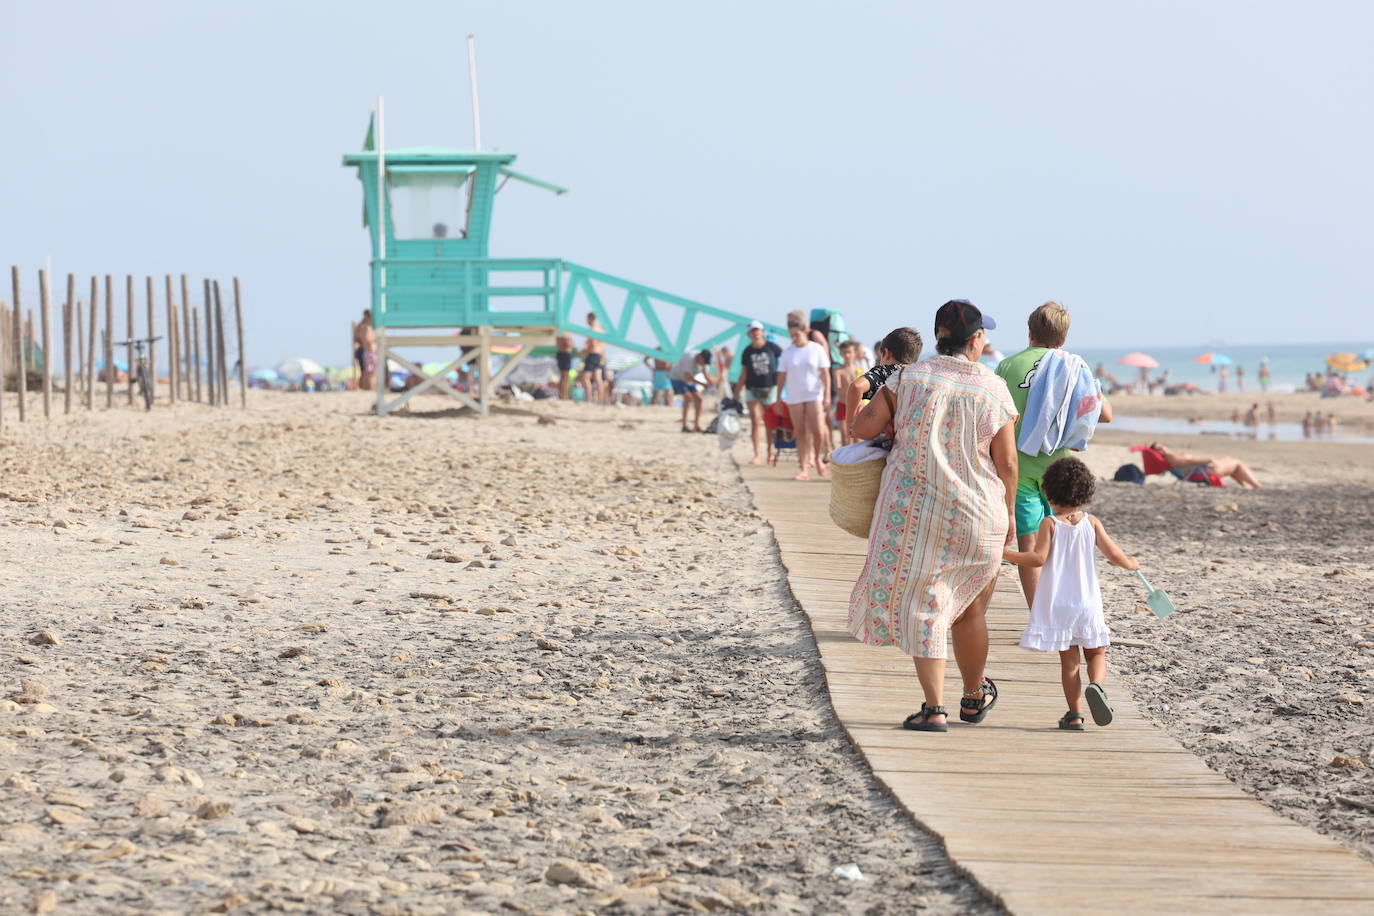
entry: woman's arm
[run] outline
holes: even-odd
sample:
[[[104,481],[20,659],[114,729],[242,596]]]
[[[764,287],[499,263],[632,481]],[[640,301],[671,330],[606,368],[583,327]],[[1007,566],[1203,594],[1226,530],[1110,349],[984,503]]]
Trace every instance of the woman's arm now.
[[[1113,540],[1107,533],[1097,516],[1089,515],[1089,518],[1095,529],[1098,547],[1110,563],[1127,570],[1132,571],[1139,569],[1140,565],[1138,560],[1127,555]]]
[[[877,437],[893,419],[895,411],[895,395],[888,386],[880,388],[877,395],[870,401],[869,406],[863,409],[853,424],[852,433],[860,439],[872,439]]]
[[[1008,547],[1015,543],[1015,520],[1014,503],[1019,467],[1019,462],[1015,437],[1015,423],[1014,419],[1005,424],[993,437],[990,448],[991,456],[999,477],[1003,483],[1009,523],[1007,542]]]

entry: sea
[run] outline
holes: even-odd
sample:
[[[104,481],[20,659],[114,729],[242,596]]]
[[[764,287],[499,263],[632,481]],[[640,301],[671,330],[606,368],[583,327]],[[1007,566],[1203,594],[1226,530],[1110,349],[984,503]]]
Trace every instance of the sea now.
[[[1237,392],[1236,367],[1244,367],[1244,391],[1260,392],[1258,376],[1262,359],[1267,356],[1272,377],[1270,392],[1303,390],[1306,375],[1315,372],[1326,374],[1326,356],[1336,353],[1374,354],[1374,341],[1343,342],[1320,344],[1248,345],[1243,346],[1131,348],[1075,348],[1070,340],[1069,350],[1083,357],[1091,368],[1103,363],[1124,385],[1139,378],[1139,369],[1118,365],[1118,360],[1129,352],[1144,352],[1154,358],[1161,366],[1148,374],[1154,379],[1169,369],[1171,384],[1191,382],[1206,391],[1218,391],[1219,376],[1212,366],[1196,362],[1196,358],[1208,352],[1224,354],[1232,360],[1226,391]],[[1365,370],[1351,374],[1348,381],[1365,385],[1374,373],[1374,364]]]

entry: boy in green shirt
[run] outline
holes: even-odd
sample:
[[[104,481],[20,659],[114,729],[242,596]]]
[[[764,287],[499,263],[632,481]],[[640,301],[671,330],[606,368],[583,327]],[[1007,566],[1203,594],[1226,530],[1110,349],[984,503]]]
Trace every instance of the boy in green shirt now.
[[[1051,349],[1062,348],[1066,341],[1071,319],[1067,310],[1057,302],[1050,301],[1036,308],[1028,318],[1029,348],[1000,361],[995,371],[1006,383],[1018,412],[1015,430],[1018,442],[1033,375],[1043,356]],[[1022,552],[1031,549],[1042,520],[1054,514],[1040,487],[1045,470],[1054,461],[1071,453],[1071,449],[1061,449],[1049,455],[1032,455],[1018,452],[1019,467],[1015,506],[1018,547]],[[1027,606],[1032,603],[1040,572],[1038,567],[1017,566]],[[1104,396],[1098,422],[1111,422],[1112,411]]]

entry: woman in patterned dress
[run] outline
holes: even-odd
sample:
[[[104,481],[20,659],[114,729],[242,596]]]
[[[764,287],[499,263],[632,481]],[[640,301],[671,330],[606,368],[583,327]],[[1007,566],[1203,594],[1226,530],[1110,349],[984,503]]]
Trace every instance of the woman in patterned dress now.
[[[869,537],[868,559],[851,596],[849,630],[866,645],[895,646],[913,657],[924,698],[920,711],[908,717],[903,726],[917,731],[948,731],[943,695],[947,635],[951,635],[964,689],[959,718],[968,723],[981,722],[996,701],[998,688],[983,674],[989,646],[985,612],[994,587],[1004,546],[1011,544],[1017,463],[1014,423],[1017,414],[1005,382],[977,361],[985,343],[984,331],[997,325],[968,301],[954,299],[938,309],[935,324],[937,357],[907,366],[889,380],[855,422],[855,433],[862,439],[875,437],[889,422],[895,426],[895,442],[885,470]]]

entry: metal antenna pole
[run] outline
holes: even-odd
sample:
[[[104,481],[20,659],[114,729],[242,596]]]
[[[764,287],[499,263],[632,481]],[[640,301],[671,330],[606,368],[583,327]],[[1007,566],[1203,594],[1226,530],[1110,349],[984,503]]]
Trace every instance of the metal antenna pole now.
[[[475,49],[475,37],[470,34],[467,36],[468,64],[471,94],[474,138],[474,149],[480,151],[482,147],[480,127],[480,116]]]

